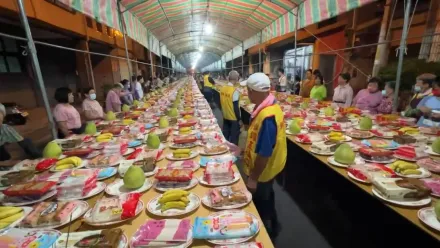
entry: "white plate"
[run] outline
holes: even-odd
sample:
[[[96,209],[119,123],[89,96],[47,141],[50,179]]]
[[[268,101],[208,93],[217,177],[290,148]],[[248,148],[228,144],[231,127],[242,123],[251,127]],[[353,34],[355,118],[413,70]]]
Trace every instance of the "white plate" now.
[[[249,204],[252,200],[252,195],[249,191],[245,191],[248,201],[244,203],[236,204],[227,206],[215,207],[211,205],[210,197],[209,196],[209,191],[204,197],[203,196],[201,200],[204,205],[210,208],[217,210],[229,210],[236,209],[244,207]]]
[[[440,231],[440,222],[437,218],[433,207],[428,207],[426,208],[420,209],[417,214],[419,219],[425,224],[430,227],[438,231]]]
[[[75,244],[82,239],[89,236],[96,235],[100,234],[102,230],[98,230],[96,231],[72,232],[70,234],[64,233],[59,237],[55,243],[53,248],[76,248]],[[120,239],[118,246],[115,248],[127,248],[128,246],[128,239],[125,234],[123,234]],[[66,244],[68,238],[68,242],[66,246]]]
[[[193,148],[199,145],[198,144],[197,142],[192,142],[194,143],[180,144],[175,144],[173,143],[168,146],[172,149],[186,149]]]
[[[377,190],[373,187],[372,191],[373,195],[374,195],[380,199],[389,203],[390,203],[401,206],[408,207],[419,207],[427,205],[431,203],[431,199],[429,196],[426,198],[419,200],[411,200],[403,201],[393,200],[386,198]]]
[[[347,173],[348,177],[358,182],[365,184],[371,184],[371,183],[370,181],[366,181],[358,178],[354,176],[351,172],[347,171]]]
[[[416,162],[421,159],[425,158],[426,157],[421,158],[413,159],[408,158],[394,154],[393,156],[397,159],[411,162]]]
[[[120,177],[124,177],[125,174],[128,169],[135,161],[136,160],[124,160],[119,164],[118,171]],[[148,177],[152,176],[156,174],[158,170],[158,166],[157,165],[153,171],[144,173],[146,177]]]
[[[174,216],[179,216],[187,214],[192,212],[196,210],[200,205],[200,199],[196,194],[192,193],[191,193],[187,196],[189,201],[188,205],[187,205],[185,210],[175,209],[170,209],[163,212],[160,209],[160,204],[158,204],[158,200],[161,198],[162,194],[159,195],[152,199],[148,202],[147,207],[148,212],[157,216],[167,217]]]
[[[215,187],[220,186],[224,186],[236,183],[240,178],[240,173],[238,172],[234,172],[234,179],[228,182],[221,183],[215,184],[210,184],[203,179],[203,177],[202,175],[199,179],[199,183],[206,186],[213,186]]]
[[[113,182],[106,187],[105,192],[109,195],[118,196],[122,194],[129,193],[142,193],[148,191],[152,186],[152,181],[146,178],[144,184],[140,188],[136,189],[128,189],[124,187],[124,183],[122,179],[118,179]]]
[[[199,154],[202,155],[207,156],[211,156],[223,154],[229,152],[229,149],[227,148],[224,150],[219,152],[213,153],[206,153],[204,152],[204,148],[201,148]]]
[[[18,219],[15,221],[11,223],[11,224],[4,228],[0,229],[0,234],[1,234],[5,231],[16,226],[34,209],[31,207],[21,207],[23,210],[23,216]]]
[[[92,218],[91,213],[93,210],[93,208],[89,209],[90,210],[86,212],[83,219],[84,219],[84,222],[92,226],[105,226],[112,225],[124,222],[135,218],[142,212],[144,208],[144,204],[142,200],[139,200],[136,209],[135,216],[131,218],[122,220],[111,221],[105,222],[93,222]]]
[[[110,175],[105,177],[99,178],[98,176],[97,180],[101,181],[112,177],[117,173],[117,169],[112,167],[109,168],[113,170],[112,171]],[[108,168],[104,168],[100,169],[100,171],[104,169],[110,169]]]
[[[310,148],[309,152],[310,150],[310,152],[318,155],[327,156],[331,156],[336,152],[325,152],[317,151],[314,149]]]
[[[101,153],[100,151],[96,151],[96,150],[92,152],[85,157],[87,159],[92,159],[97,156],[101,154]]]
[[[57,193],[56,189],[51,191],[45,194],[40,198],[36,200],[27,201],[15,202],[6,202],[4,201],[6,196],[4,194],[0,193],[0,201],[2,205],[7,206],[21,206],[32,205],[39,202],[46,200],[56,195]]]
[[[331,164],[332,165],[343,168],[348,168],[350,165],[340,163],[336,161],[335,162],[334,156],[332,156],[327,158],[327,162]],[[363,159],[359,157],[355,157],[355,160],[353,164],[365,164],[364,160]]]
[[[207,215],[210,217],[217,217],[228,214],[235,213],[240,213],[244,212],[248,215],[252,217],[253,221],[255,222],[257,226],[257,230],[253,236],[248,236],[250,237],[232,239],[216,240],[208,239],[207,241],[213,244],[220,245],[230,245],[239,244],[247,241],[251,239],[259,233],[260,227],[259,218],[252,214],[251,213],[240,210],[227,210],[219,212],[218,212]]]
[[[347,142],[352,141],[352,138],[351,137],[347,135],[343,135],[344,138],[345,139],[338,142]],[[330,140],[328,136],[328,135],[323,136],[325,137],[325,140]]]
[[[406,175],[399,173],[396,171],[395,170],[395,174],[401,177],[410,178],[418,178],[416,179],[426,178],[430,177],[432,175],[431,172],[426,169],[425,169],[421,167],[420,166],[417,170],[421,171],[423,173],[419,175]]]
[[[155,181],[154,186],[155,189],[161,192],[163,192],[173,189],[175,189],[188,190],[194,187],[198,184],[198,182],[197,178],[192,178],[189,185],[185,187],[169,188],[165,188],[157,187],[157,181]]]
[[[134,148],[127,148],[126,152],[123,154],[121,155],[123,156],[127,156],[133,153],[135,150]]]
[[[305,129],[301,129],[299,134],[306,134],[309,132]],[[287,128],[286,130],[286,134],[291,135],[297,135],[292,133],[291,133]]]
[[[87,202],[83,201],[76,201],[76,202],[78,205],[77,206],[72,213],[71,218],[70,217],[64,222],[57,225],[46,226],[42,227],[34,227],[30,228],[26,227],[21,227],[30,230],[49,229],[54,229],[65,225],[74,221],[79,218],[86,213],[89,208],[89,204]]]
[[[86,195],[81,197],[72,198],[72,197],[63,198],[57,197],[57,200],[60,201],[78,200],[80,200],[90,198],[100,193],[105,190],[106,186],[107,185],[103,182],[97,182],[96,187],[92,190]]]
[[[15,171],[28,170],[34,171],[35,170],[35,166],[31,167],[24,166],[25,162],[30,161],[31,161],[36,164],[35,165],[39,162],[43,160],[44,159],[25,159],[14,165],[11,169],[11,171]]]
[[[88,160],[82,159],[82,161],[81,165],[80,165],[77,167],[67,169],[59,170],[56,169],[56,165],[55,165],[50,168],[50,172],[59,172],[67,170],[76,169],[78,169],[86,167],[88,164]]]
[[[378,161],[366,159],[362,159],[366,162],[372,163],[387,164],[395,162],[397,160],[394,158],[391,159],[383,161]]]
[[[173,154],[172,152],[166,155],[166,157],[168,160],[177,161],[186,160],[194,158],[198,156],[199,155],[198,152],[194,151],[191,151],[191,153],[189,157],[185,158],[174,158]]]
[[[424,151],[427,153],[431,155],[438,156],[440,156],[440,154],[433,151],[431,146],[427,146],[426,150]]]

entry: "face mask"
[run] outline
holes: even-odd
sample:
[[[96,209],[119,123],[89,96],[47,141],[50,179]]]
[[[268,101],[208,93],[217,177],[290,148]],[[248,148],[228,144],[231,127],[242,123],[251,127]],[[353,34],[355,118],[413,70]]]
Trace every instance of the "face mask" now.
[[[382,95],[384,96],[388,95],[387,94],[386,90],[382,90]]]
[[[69,103],[73,103],[74,102],[74,98],[73,94],[69,94],[68,97],[68,101]]]
[[[419,92],[421,92],[421,87],[419,86],[414,86],[414,91],[418,93]]]
[[[432,94],[437,97],[440,97],[440,89],[434,89],[433,91],[432,89]]]
[[[89,95],[91,100],[95,100],[96,98],[96,94],[94,93]]]

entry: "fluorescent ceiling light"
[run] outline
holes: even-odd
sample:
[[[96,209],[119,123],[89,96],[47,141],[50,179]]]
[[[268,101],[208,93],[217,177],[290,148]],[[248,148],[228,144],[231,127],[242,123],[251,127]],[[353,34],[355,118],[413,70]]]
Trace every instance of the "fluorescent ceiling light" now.
[[[204,48],[203,46],[200,46],[199,49],[200,52],[203,52]]]
[[[212,25],[208,23],[208,24],[205,25],[205,33],[209,35],[213,33],[213,29]]]

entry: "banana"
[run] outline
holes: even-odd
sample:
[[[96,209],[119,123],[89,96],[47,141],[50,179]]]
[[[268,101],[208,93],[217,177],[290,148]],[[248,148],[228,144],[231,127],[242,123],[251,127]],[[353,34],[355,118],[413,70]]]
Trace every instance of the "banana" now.
[[[110,141],[113,137],[113,134],[109,133],[105,133],[100,135],[96,138],[96,141],[101,142],[106,142]]]
[[[178,130],[182,132],[191,131],[191,127],[183,127]]]
[[[404,175],[419,175],[423,173],[419,170],[415,169],[407,169],[400,172],[400,173]]]
[[[10,224],[21,218],[24,215],[23,211],[20,212],[6,218],[2,219],[0,222],[4,223],[8,223]]]
[[[73,164],[63,164],[65,165],[60,165],[55,167],[56,170],[60,170],[71,169],[75,167]]]
[[[7,218],[13,215],[23,211],[23,209],[19,207],[11,207],[13,208],[1,209],[0,210],[0,221],[3,221],[4,218]]]
[[[56,163],[56,165],[57,167],[63,165],[71,165],[78,166],[82,163],[82,159],[76,156],[72,156],[61,160]]]
[[[401,170],[416,169],[418,169],[418,166],[416,164],[408,163],[405,163],[397,165]]]
[[[180,200],[181,201],[185,203],[187,205],[188,205],[190,201],[189,201],[187,197],[181,197]]]
[[[174,193],[182,194],[182,195],[186,196],[190,195],[188,194],[190,193],[184,190],[178,189],[172,189],[167,191],[162,195],[164,196]]]
[[[191,153],[191,149],[178,149],[174,151],[173,154],[187,154]]]
[[[181,200],[179,199],[186,196],[186,194],[185,193],[177,192],[174,193],[170,193],[166,195],[161,195],[163,196],[159,199],[158,203],[163,204],[167,203],[168,202]]]
[[[170,209],[179,209],[184,210],[186,208],[186,204],[184,202],[180,201],[171,201],[166,203],[161,206],[161,211],[163,212]]]
[[[8,227],[11,223],[0,222],[0,229],[2,229]]]
[[[101,143],[104,142],[109,142],[112,140],[110,139],[99,139],[101,140],[98,140],[96,141]]]
[[[176,158],[186,158],[190,157],[190,154],[173,154],[173,157]]]

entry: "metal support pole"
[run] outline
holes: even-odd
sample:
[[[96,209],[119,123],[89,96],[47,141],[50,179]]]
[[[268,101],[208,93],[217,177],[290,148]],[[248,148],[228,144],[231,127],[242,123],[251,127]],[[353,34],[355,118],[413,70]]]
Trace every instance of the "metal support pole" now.
[[[22,0],[17,0],[18,5],[19,9],[21,22],[23,26],[28,40],[27,43],[31,59],[34,72],[41,91],[42,96],[50,127],[53,138],[56,139],[57,137],[57,132],[49,103],[41,71],[37,55],[36,47],[35,46],[31,32],[23,2]]]
[[[162,50],[159,42],[159,47],[160,53],[159,51],[160,56],[159,54],[160,58],[160,65],[161,67],[160,66],[162,77],[163,75],[163,67],[162,54],[161,50]]]
[[[297,10],[297,15],[295,17],[295,26],[294,33],[295,31],[294,48],[295,49],[294,56],[294,64],[293,77],[292,79],[295,84],[297,82],[295,82],[297,67],[297,37],[298,23],[299,13]],[[304,61],[304,58],[303,59]]]
[[[233,56],[234,52],[234,49],[232,49],[231,54],[231,70],[234,70],[234,54]]]
[[[118,13],[120,21],[121,26],[121,30],[123,35],[125,50],[127,61],[128,68],[129,74],[129,79],[131,83],[132,71],[127,45],[126,32],[125,23],[123,19],[122,13],[120,7],[120,0],[117,3]]]
[[[151,35],[150,37],[151,33],[149,32],[148,31],[149,47],[149,53],[151,68],[150,66],[151,70],[151,75],[152,81],[154,77],[153,73],[154,75],[153,66],[152,50],[152,42],[153,44],[151,37],[150,39]]]
[[[403,62],[404,55],[406,44],[406,42],[408,31],[410,13],[411,5],[411,0],[406,0],[406,6],[404,12],[404,21],[401,40],[400,42],[399,53],[398,66],[397,68],[396,83],[393,102],[393,111],[397,110],[399,92],[401,77]]]
[[[167,64],[168,72],[168,76],[169,78],[171,73],[170,66],[170,60],[168,52],[167,53],[168,57],[167,58]]]
[[[260,40],[258,46],[259,44],[259,56],[258,71],[256,72],[262,72],[261,67],[262,58],[261,53],[261,48],[262,38],[262,34],[260,31]]]
[[[90,77],[92,81],[92,85],[96,92],[96,88],[95,84],[93,68],[91,60],[91,57],[89,53],[85,54],[86,57],[87,55],[87,63],[88,61],[87,65],[89,68],[90,73]],[[87,51],[89,51],[89,47],[88,40],[86,40],[86,47]]]
[[[242,70],[242,75],[241,75],[243,79],[244,77],[244,44],[242,41],[242,54],[241,58]]]

